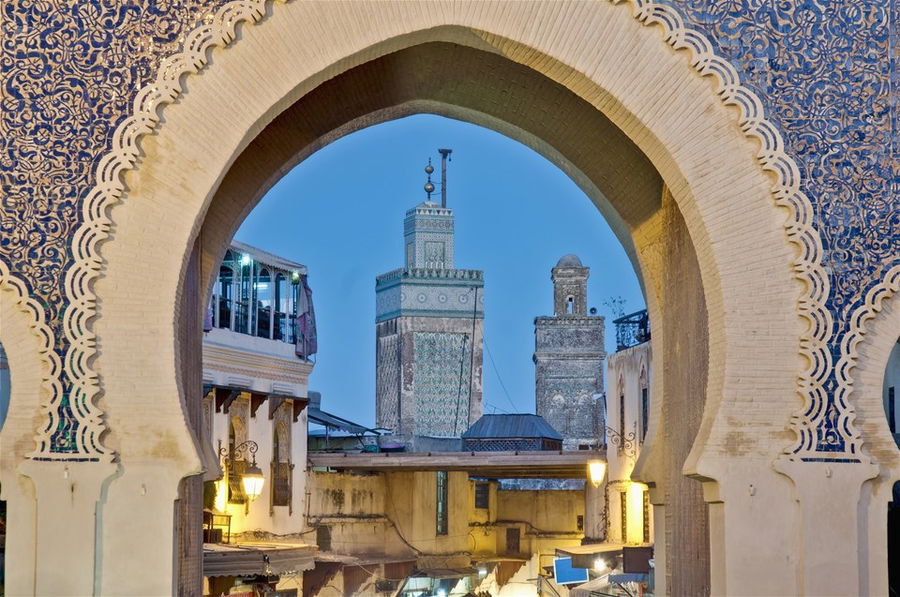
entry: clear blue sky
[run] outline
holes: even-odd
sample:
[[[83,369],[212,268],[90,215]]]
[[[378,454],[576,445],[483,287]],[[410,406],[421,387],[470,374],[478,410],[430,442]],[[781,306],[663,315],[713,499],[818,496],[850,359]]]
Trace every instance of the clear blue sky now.
[[[241,226],[236,239],[307,265],[318,320],[319,350],[309,389],[323,392],[323,409],[365,424],[374,424],[374,332],[375,276],[403,265],[403,218],[407,209],[424,200],[425,164],[432,155],[439,182],[439,146],[454,149],[448,172],[448,203],[456,217],[456,267],[485,270],[485,327],[484,392],[486,412],[534,412],[533,317],[552,314],[551,268],[562,255],[575,252],[591,270],[587,302],[607,318],[607,349],[615,348],[610,312],[604,303],[611,297],[622,296],[626,314],[645,306],[637,277],[620,244],[592,203],[564,173],[532,150],[489,129],[437,116],[418,115],[374,126],[338,140],[299,164],[274,187]]]

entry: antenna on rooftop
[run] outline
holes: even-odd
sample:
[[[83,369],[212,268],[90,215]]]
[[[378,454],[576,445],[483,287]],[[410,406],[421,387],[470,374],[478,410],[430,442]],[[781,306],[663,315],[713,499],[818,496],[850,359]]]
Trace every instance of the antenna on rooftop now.
[[[451,159],[449,157],[453,150],[442,148],[438,150],[442,157],[441,189],[441,204],[442,208],[446,208],[447,204],[447,184],[446,180],[447,162]]]

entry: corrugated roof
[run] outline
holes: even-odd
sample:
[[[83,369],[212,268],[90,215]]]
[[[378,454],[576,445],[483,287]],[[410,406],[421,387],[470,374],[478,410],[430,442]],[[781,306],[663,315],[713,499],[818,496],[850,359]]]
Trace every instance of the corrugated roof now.
[[[484,415],[462,434],[462,439],[526,438],[543,438],[559,440],[564,439],[555,429],[540,416],[532,414],[524,413],[520,414],[494,414]]]
[[[321,410],[310,405],[307,410],[308,414],[308,421],[317,423],[326,427],[337,429],[356,435],[370,433],[376,435],[380,435],[377,431],[358,424]]]

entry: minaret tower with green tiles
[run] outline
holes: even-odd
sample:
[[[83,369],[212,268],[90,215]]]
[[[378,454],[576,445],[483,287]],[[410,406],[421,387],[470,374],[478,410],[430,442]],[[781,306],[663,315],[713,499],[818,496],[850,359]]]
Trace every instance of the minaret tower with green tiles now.
[[[442,159],[441,204],[430,200],[436,186],[430,181],[434,169],[430,162],[425,169],[429,180],[425,183],[426,200],[407,211],[404,222],[405,266],[376,277],[376,424],[402,436],[457,437],[482,415],[483,271],[454,269],[454,214],[446,205],[446,164],[451,150],[441,149]]]

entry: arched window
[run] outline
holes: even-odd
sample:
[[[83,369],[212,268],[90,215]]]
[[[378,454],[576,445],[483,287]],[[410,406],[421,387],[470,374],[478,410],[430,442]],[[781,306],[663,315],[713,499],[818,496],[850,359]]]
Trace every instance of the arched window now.
[[[649,422],[649,385],[646,367],[642,364],[639,383],[640,392],[641,424],[641,442],[645,439],[647,433]]]
[[[244,493],[242,482],[242,477],[245,471],[247,464],[245,460],[240,458],[235,449],[245,440],[244,434],[245,432],[243,421],[238,416],[231,416],[229,424],[228,449],[228,460],[226,464],[228,468],[228,488],[229,486],[228,499],[229,503],[243,504],[246,503],[246,497]]]
[[[289,425],[283,420],[277,422],[273,429],[272,470],[272,482],[271,486],[272,498],[272,506],[291,506],[292,488],[292,473],[293,467],[290,457],[291,448],[290,443],[291,439]]]
[[[625,447],[625,397],[623,378],[620,376],[618,379],[618,388],[619,392],[618,405],[619,409],[618,424],[618,432],[619,436],[618,449],[619,453],[623,452]]]

